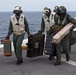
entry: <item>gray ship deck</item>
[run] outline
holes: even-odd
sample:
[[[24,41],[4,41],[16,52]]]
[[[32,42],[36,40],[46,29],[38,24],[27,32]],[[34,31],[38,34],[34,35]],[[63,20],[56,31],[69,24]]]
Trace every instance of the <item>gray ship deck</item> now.
[[[23,61],[24,61],[21,65],[17,65],[15,64],[16,62],[16,58],[14,53],[13,52],[12,56],[8,57],[3,56],[2,52],[4,51],[1,49],[0,50],[0,75],[76,75],[76,44],[72,46],[72,50],[70,54],[70,58],[71,57],[69,62],[66,62],[65,60],[65,56],[66,55],[62,54],[63,59],[62,57],[62,64],[58,66],[54,66],[55,58],[53,61],[49,61],[48,58],[48,56],[44,55],[39,57],[31,58],[27,58],[26,56],[26,52],[27,51],[23,50]]]

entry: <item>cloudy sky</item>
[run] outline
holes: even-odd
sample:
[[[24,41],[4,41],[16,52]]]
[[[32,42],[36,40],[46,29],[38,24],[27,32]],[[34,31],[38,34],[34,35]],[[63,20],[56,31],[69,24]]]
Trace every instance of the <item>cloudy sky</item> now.
[[[53,11],[54,6],[57,6],[55,5],[59,6],[64,5],[67,9],[69,11],[76,11],[76,0],[0,0],[0,11],[12,11],[16,5],[17,7],[18,5],[22,7],[23,11],[42,11],[45,6],[50,7]]]

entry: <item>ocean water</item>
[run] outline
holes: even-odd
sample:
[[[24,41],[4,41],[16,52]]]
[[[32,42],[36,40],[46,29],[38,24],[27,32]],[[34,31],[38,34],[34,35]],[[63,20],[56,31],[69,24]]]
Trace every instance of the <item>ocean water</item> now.
[[[30,33],[33,34],[38,33],[36,32],[40,29],[41,25],[41,21],[43,12],[26,12],[22,13],[24,14],[26,18],[29,25]],[[5,38],[7,34],[10,20],[10,16],[12,15],[12,12],[0,12],[0,40],[6,39]],[[74,11],[75,12],[71,11],[73,12],[68,12],[72,17],[76,17],[76,12]],[[25,38],[27,38],[27,34],[25,34]],[[12,41],[12,34],[10,37]]]

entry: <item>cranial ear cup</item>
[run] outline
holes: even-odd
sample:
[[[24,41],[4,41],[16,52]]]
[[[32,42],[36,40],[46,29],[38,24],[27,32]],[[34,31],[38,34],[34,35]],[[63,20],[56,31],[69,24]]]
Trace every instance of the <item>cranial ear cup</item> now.
[[[20,13],[23,13],[22,9],[21,11],[20,9]]]
[[[14,9],[13,11],[14,15],[16,12]]]

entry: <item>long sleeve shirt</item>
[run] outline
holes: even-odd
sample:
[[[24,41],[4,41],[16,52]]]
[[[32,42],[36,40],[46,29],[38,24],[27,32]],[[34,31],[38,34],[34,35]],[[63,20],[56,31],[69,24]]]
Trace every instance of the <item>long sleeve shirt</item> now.
[[[44,32],[45,27],[45,23],[43,18],[42,16],[41,27],[41,31]]]

